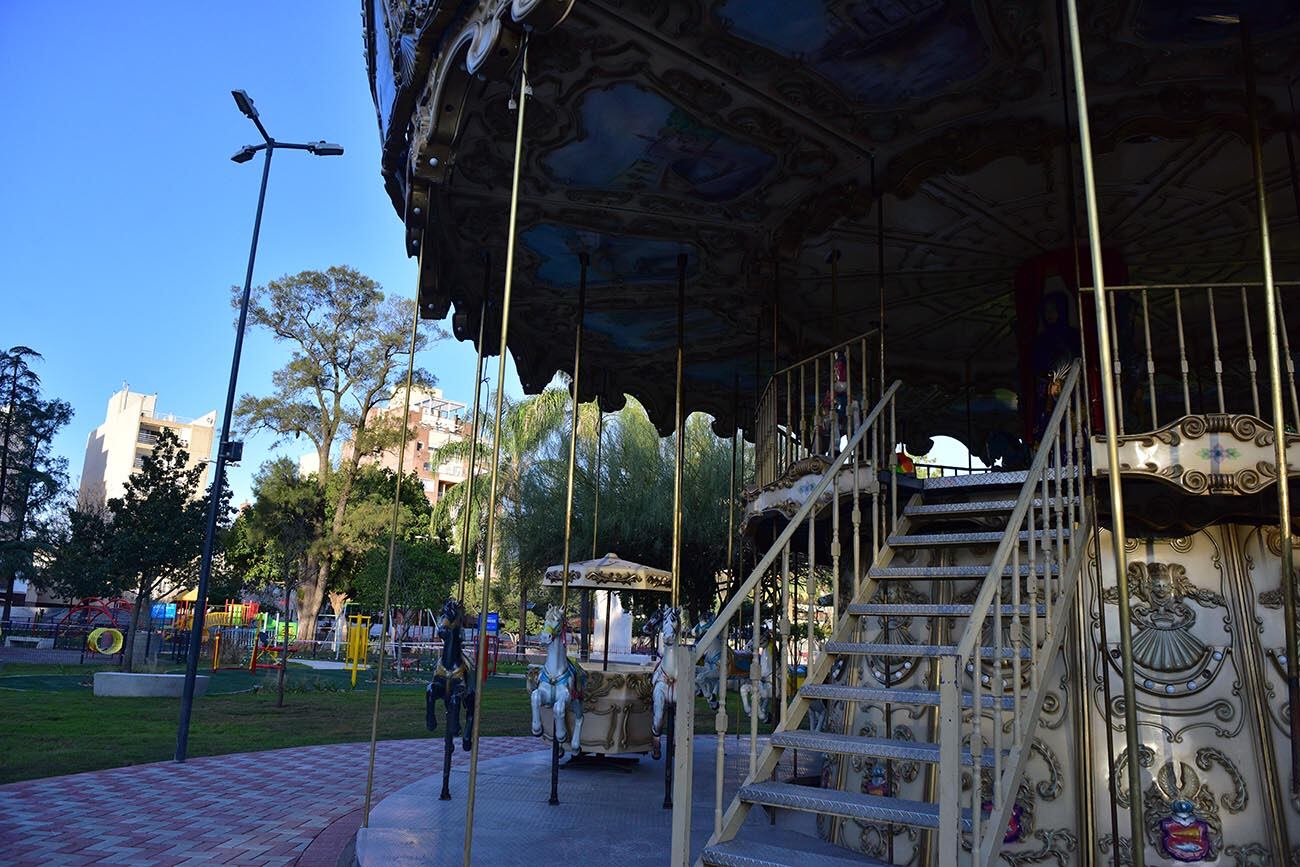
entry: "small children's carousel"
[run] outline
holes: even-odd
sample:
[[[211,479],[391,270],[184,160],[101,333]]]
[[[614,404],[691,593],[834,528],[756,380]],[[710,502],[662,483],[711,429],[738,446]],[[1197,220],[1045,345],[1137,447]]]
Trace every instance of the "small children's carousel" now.
[[[638,761],[628,755],[657,752],[658,740],[652,733],[653,713],[653,677],[657,661],[649,654],[632,653],[632,618],[619,601],[619,592],[671,593],[671,573],[621,559],[613,552],[598,559],[569,564],[567,586],[584,596],[583,611],[588,610],[585,597],[594,593],[596,613],[592,630],[591,651],[585,660],[573,661],[566,656],[566,623],[557,605],[550,608],[542,634],[546,649],[546,663],[529,667],[527,683],[532,698],[533,732],[555,741],[557,708],[567,708],[559,735],[559,751],[573,753],[565,765],[583,764],[630,765]],[[542,585],[563,589],[565,570],[561,564],[548,568]]]

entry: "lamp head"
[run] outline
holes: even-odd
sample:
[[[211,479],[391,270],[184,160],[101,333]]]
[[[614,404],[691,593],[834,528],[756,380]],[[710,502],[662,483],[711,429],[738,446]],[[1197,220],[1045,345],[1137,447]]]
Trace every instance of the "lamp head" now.
[[[231,160],[237,163],[246,163],[254,157],[259,148],[249,145],[245,145],[231,157]]]
[[[342,144],[335,144],[332,142],[311,142],[306,148],[317,156],[343,156],[343,148]]]
[[[259,117],[253,101],[244,90],[232,90],[231,92],[238,108],[245,116],[251,120],[255,120]]]

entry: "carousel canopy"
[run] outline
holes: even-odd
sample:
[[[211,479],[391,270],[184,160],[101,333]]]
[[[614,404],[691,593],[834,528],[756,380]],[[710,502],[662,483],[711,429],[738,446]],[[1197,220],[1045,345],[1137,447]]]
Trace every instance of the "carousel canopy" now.
[[[568,587],[575,589],[632,590],[663,592],[671,592],[671,572],[620,559],[615,553],[608,553],[602,558],[570,564]],[[563,586],[563,565],[555,565],[546,569],[542,586],[554,587]]]
[[[1017,287],[1089,285],[1081,202],[1072,77],[1059,4],[1018,0],[675,0],[646,4],[613,0],[365,0],[368,59],[383,146],[383,172],[395,207],[407,224],[407,252],[421,257],[419,298],[424,317],[441,318],[452,308],[457,337],[474,340],[486,296],[489,336],[498,327],[516,116],[510,105],[526,31],[531,92],[525,119],[517,257],[509,346],[526,392],[540,391],[558,371],[571,372],[580,252],[590,255],[582,395],[615,410],[626,392],[639,398],[662,433],[673,430],[678,259],[686,255],[685,408],[711,413],[721,434],[751,423],[757,394],[770,372],[876,326],[883,316],[888,372],[911,388],[904,410],[933,432],[968,438],[968,406],[977,435],[1014,419],[1024,341],[1016,326],[1032,325],[1041,310],[1018,303]],[[1084,0],[1080,10],[1108,279],[1137,282],[1258,280],[1261,272],[1245,111],[1242,18],[1250,23],[1279,279],[1296,279],[1300,255],[1284,131],[1295,122],[1287,80],[1300,65],[1300,12],[1287,0]],[[828,258],[839,250],[839,283],[832,293]]]

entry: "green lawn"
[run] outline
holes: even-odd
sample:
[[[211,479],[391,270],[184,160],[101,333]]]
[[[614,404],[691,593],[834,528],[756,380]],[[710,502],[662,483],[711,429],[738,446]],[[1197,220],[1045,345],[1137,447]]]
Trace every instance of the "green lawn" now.
[[[0,783],[171,759],[174,751],[178,708],[176,699],[96,698],[89,690],[94,666],[0,665],[0,719],[6,720],[0,739]],[[374,695],[370,681],[359,681],[357,690],[350,689],[347,672],[319,671],[291,666],[284,708],[275,707],[275,673],[217,672],[211,683],[212,693],[196,702],[189,741],[190,756],[218,755],[305,745],[368,741]],[[530,727],[530,709],[524,682],[517,678],[489,678],[480,701],[482,736],[528,735]],[[386,679],[381,702],[380,739],[431,737],[424,727],[424,681],[397,682]],[[712,733],[715,716],[703,701],[697,701],[697,732]],[[731,730],[749,727],[733,691],[729,695]]]

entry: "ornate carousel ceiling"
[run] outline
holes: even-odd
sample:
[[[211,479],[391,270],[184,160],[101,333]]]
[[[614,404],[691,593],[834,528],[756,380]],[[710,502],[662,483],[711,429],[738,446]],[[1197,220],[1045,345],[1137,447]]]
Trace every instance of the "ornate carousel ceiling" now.
[[[979,428],[1014,424],[1005,394],[1018,388],[1014,284],[1021,269],[1070,253],[1080,184],[1072,90],[1063,87],[1064,46],[1056,2],[936,0],[364,0],[368,59],[384,146],[383,173],[395,206],[408,223],[407,253],[423,250],[420,295],[423,316],[440,319],[454,306],[456,336],[475,340],[483,295],[500,297],[516,119],[509,101],[526,27],[531,88],[524,133],[518,256],[509,342],[525,391],[536,392],[572,364],[580,252],[590,253],[582,397],[615,409],[626,392],[640,399],[661,431],[672,431],[678,256],[687,254],[686,408],[712,414],[721,433],[750,422],[759,378],[784,365],[872,327],[880,320],[882,264],[888,368],[911,388],[912,433],[967,435],[967,388]],[[1294,123],[1287,80],[1300,66],[1300,13],[1287,0],[1095,0],[1080,4],[1104,240],[1124,279],[1147,282],[1257,280],[1260,275],[1239,26],[1208,23],[1203,16],[1246,13],[1251,24],[1279,280],[1300,274],[1300,238],[1283,130]],[[832,248],[841,251],[837,292],[832,294],[827,261]]]

